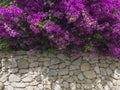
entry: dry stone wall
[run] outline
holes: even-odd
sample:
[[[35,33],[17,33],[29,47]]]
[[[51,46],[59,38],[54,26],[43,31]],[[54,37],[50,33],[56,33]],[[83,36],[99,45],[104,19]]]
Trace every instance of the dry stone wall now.
[[[69,56],[59,52],[57,52],[54,54],[41,53],[40,51],[36,51],[31,54],[28,53],[24,51],[16,51],[11,53],[5,52],[0,52],[0,57],[1,61],[0,68],[0,90],[120,90],[120,59],[118,58],[109,57],[105,57],[94,54],[90,56],[83,55],[77,56],[79,57],[74,57],[74,55],[69,55]]]

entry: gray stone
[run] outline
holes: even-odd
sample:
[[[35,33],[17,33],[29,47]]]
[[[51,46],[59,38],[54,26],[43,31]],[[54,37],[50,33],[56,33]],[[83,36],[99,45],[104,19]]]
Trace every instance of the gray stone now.
[[[45,67],[50,66],[50,61],[45,61],[44,64]]]
[[[34,86],[27,86],[25,90],[34,90]]]
[[[114,73],[119,76],[120,76],[120,69],[115,69],[115,72]]]
[[[31,68],[34,67],[38,67],[39,63],[40,62],[33,62],[29,64],[30,69]]]
[[[12,86],[8,85],[7,88],[7,90],[14,90],[14,88]]]
[[[0,76],[0,80],[1,82],[5,82],[7,80],[8,74],[3,73],[3,74],[4,75]]]
[[[84,77],[82,73],[81,72],[78,76],[79,81],[80,80],[84,80]]]
[[[109,86],[107,85],[105,85],[104,88],[104,90],[110,90]]]
[[[12,65],[10,66],[13,68],[17,67],[17,63],[14,57],[13,59],[12,57],[11,62]]]
[[[95,68],[94,69],[97,74],[100,74],[100,70],[99,66],[95,66]]]
[[[60,60],[56,58],[52,58],[51,61],[51,65],[58,64],[60,63]]]
[[[53,86],[53,90],[62,90],[60,85],[55,83],[53,83],[52,88]]]
[[[66,58],[67,57],[63,54],[58,54],[57,57],[62,60],[65,60]]]
[[[39,84],[38,87],[40,90],[43,90],[44,87],[43,84]]]
[[[28,61],[26,60],[18,60],[18,67],[21,69],[25,68],[24,69],[28,68]]]
[[[48,75],[51,76],[56,76],[57,75],[57,71],[55,70],[50,70]]]
[[[28,85],[25,83],[18,82],[14,82],[10,84],[12,85],[10,86],[12,86],[16,88],[24,88]]]
[[[88,63],[82,63],[81,66],[81,71],[88,71],[90,68],[90,64]]]
[[[17,73],[18,73],[18,68],[12,68],[8,69],[9,74],[10,73],[14,73],[12,74]]]
[[[81,58],[78,59],[72,62],[72,65],[80,65],[82,60]]]
[[[87,79],[92,79],[96,77],[96,73],[93,71],[86,71],[83,73]]]
[[[66,88],[70,87],[69,86],[68,82],[63,82],[63,86]]]
[[[21,80],[20,78],[21,77],[14,74],[11,74],[9,77],[9,81],[12,82],[17,82]]]
[[[100,69],[101,75],[107,75],[106,70],[107,69],[101,68]]]
[[[20,68],[19,73],[24,74],[28,72],[28,69],[21,69]]]
[[[59,68],[62,69],[60,68],[65,68],[66,64],[65,66],[65,63],[61,63],[63,64],[60,64]]]
[[[28,76],[24,78],[21,80],[24,82],[29,82],[33,81],[33,77],[32,76]]]
[[[60,69],[59,71],[59,75],[67,75],[68,73],[68,69]]]
[[[71,65],[69,70],[75,70],[79,69],[79,66],[75,65]]]
[[[69,77],[66,81],[72,83],[74,81],[73,77]]]
[[[111,69],[109,68],[106,69],[107,75],[111,75],[113,73]]]

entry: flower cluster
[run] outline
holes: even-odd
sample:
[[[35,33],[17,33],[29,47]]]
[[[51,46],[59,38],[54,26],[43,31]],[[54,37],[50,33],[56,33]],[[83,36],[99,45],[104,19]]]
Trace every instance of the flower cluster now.
[[[75,52],[79,51],[88,52],[98,51],[102,54],[114,55],[115,56],[120,57],[120,0],[12,0],[10,6],[4,7],[6,6],[0,6],[0,39],[6,39],[10,47],[15,49],[19,49],[19,48],[27,50],[30,49],[48,49],[52,48],[62,50],[70,50]]]

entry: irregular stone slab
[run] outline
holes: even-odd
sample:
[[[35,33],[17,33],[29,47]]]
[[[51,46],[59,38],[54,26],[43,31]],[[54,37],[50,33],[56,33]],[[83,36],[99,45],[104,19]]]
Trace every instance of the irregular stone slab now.
[[[7,88],[7,90],[14,90],[14,88],[12,86],[8,85]]]
[[[107,75],[106,70],[107,69],[101,68],[100,69],[101,75]]]
[[[62,60],[65,60],[66,58],[67,57],[63,54],[58,54],[57,57]]]
[[[14,82],[10,84],[12,85],[10,86],[12,86],[16,88],[25,88],[27,85],[27,83]]]
[[[8,69],[9,74],[10,73],[14,73],[12,74],[17,73],[18,73],[18,68],[12,68]]]
[[[63,82],[63,86],[66,88],[70,87],[69,86],[68,82]]]
[[[18,66],[20,69],[24,69],[28,68],[28,61],[26,60],[18,60]]]
[[[59,84],[53,83],[52,87],[53,89],[54,90],[62,90],[61,86]]]
[[[59,71],[59,75],[67,75],[68,73],[68,69],[60,69]]]
[[[30,69],[31,68],[34,67],[38,67],[39,63],[40,62],[33,62],[29,64]]]
[[[52,58],[51,61],[51,65],[58,64],[60,63],[60,60],[56,58]]]
[[[79,81],[80,80],[84,80],[84,77],[82,73],[81,72],[78,76]]]
[[[82,60],[81,58],[78,59],[72,62],[72,65],[80,65]]]
[[[84,63],[82,64],[81,65],[81,71],[88,71],[90,68],[90,64],[88,63]]]
[[[57,71],[55,70],[50,70],[48,75],[51,76],[56,76],[57,75]]]
[[[95,66],[94,69],[97,74],[100,74],[100,70],[99,66]]]
[[[43,90],[44,87],[43,84],[39,84],[38,87],[40,90]]]
[[[34,90],[34,86],[27,86],[25,90]]]
[[[20,76],[14,75],[16,74],[11,74],[9,77],[9,81],[12,82],[17,82],[21,80]]]
[[[33,81],[33,77],[32,76],[28,76],[24,78],[21,80],[25,82],[29,82]]]
[[[79,66],[75,65],[71,65],[70,68],[70,70],[75,70],[79,69]]]
[[[87,79],[94,79],[96,77],[96,73],[92,70],[93,71],[87,71],[83,72],[83,73]]]

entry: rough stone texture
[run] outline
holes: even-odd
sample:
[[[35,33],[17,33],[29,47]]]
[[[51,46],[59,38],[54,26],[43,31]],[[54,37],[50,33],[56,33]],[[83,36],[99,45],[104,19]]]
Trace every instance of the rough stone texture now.
[[[0,83],[0,90],[3,90],[4,89],[4,85],[1,81]]]
[[[90,64],[88,63],[82,63],[81,66],[81,71],[86,71],[90,69]]]
[[[57,52],[54,54],[40,53],[42,52],[37,51],[30,54],[24,51],[17,51],[10,54],[8,53],[0,53],[0,70],[0,90],[120,90],[120,59],[118,58],[109,57],[105,57],[94,54],[92,55],[94,56],[85,56],[84,54],[78,57],[73,56],[71,55],[67,55]],[[13,57],[10,56],[12,55]]]
[[[83,73],[87,79],[92,79],[96,77],[96,75],[94,71],[86,71]]]
[[[12,74],[9,76],[9,81],[12,82],[19,82],[21,80],[20,76],[19,76]]]

